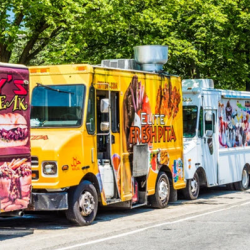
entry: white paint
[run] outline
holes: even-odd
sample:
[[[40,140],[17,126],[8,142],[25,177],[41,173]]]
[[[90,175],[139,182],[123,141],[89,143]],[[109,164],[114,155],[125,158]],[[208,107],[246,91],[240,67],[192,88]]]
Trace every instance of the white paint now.
[[[241,181],[243,168],[247,163],[250,164],[250,156],[249,152],[250,146],[247,142],[250,141],[250,117],[247,113],[250,109],[249,105],[250,101],[250,93],[242,91],[221,90],[212,88],[210,84],[204,80],[200,79],[195,79],[191,80],[184,80],[182,88],[184,101],[183,106],[197,106],[199,110],[203,106],[203,135],[199,138],[198,131],[199,118],[197,119],[196,130],[196,135],[192,138],[184,138],[184,166],[186,179],[192,179],[199,166],[205,171],[207,183],[207,187],[227,184]],[[212,142],[213,148],[212,155],[208,147],[208,138],[205,133],[205,113],[214,112],[215,118],[214,124],[215,124]],[[226,109],[229,101],[230,109]],[[192,102],[184,102],[190,99],[192,99]],[[188,159],[191,159],[191,166],[188,162]],[[233,147],[236,143],[237,136],[237,147]],[[244,109],[239,106],[240,104]]]
[[[162,226],[175,224],[194,219],[204,216],[220,212],[224,211],[241,206],[248,205],[250,204],[250,200],[249,202],[243,203],[244,204],[235,205],[225,208],[213,211],[208,212],[201,214],[193,216],[192,216],[178,220],[169,222],[166,222],[150,226],[139,229],[138,230],[130,231],[126,233],[116,235],[100,239],[87,242],[74,245],[67,247],[59,248],[55,250],[67,250],[72,249],[78,247],[82,247],[88,245],[90,245],[106,241],[123,237],[130,235],[134,235],[134,234],[148,230],[154,228],[160,227]]]

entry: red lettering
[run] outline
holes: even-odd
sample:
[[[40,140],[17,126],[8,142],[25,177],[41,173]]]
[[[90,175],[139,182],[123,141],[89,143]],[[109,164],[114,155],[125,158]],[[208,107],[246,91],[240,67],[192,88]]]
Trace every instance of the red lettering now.
[[[11,75],[7,75],[7,81],[10,82],[12,80],[13,76]]]
[[[146,134],[146,126],[142,126],[141,131],[141,139],[142,143],[147,143],[148,141],[147,140],[148,138]]]
[[[27,95],[27,90],[23,87],[24,83],[24,81],[22,80],[14,80],[14,83],[19,90],[14,90],[14,93],[18,95]]]
[[[4,78],[0,80],[0,93],[2,93],[2,89],[3,85],[7,82],[7,79],[4,79]]]
[[[176,141],[176,136],[175,135],[174,128],[172,125],[171,131],[170,142],[172,140]]]
[[[131,128],[130,126],[130,143],[132,144],[136,144],[138,141],[140,144],[140,129],[141,128],[137,127],[132,126]]]
[[[163,128],[160,126],[158,126],[158,143],[160,143],[160,139],[162,138],[163,134]]]
[[[153,137],[154,139],[154,143],[157,143],[157,127],[153,127],[156,129],[153,130],[152,126],[151,129],[151,137],[150,142],[153,143]]]
[[[10,82],[12,80],[13,76],[11,75],[7,75],[7,79],[5,78],[1,79],[0,82],[0,95],[2,92],[2,88],[5,84],[6,82]]]
[[[135,127],[131,126],[133,127],[130,127],[130,142],[129,140],[130,144],[133,144],[133,138],[135,138],[135,132],[134,134]]]
[[[135,143],[139,142],[140,144],[140,128],[139,127],[135,127]]]
[[[151,126],[147,126],[146,129],[146,133],[147,139],[146,143],[149,143],[151,139],[151,133],[152,127]]]
[[[171,141],[170,140],[169,138],[169,134],[171,127],[169,126],[164,126],[165,130],[164,135],[167,130],[167,142]]]

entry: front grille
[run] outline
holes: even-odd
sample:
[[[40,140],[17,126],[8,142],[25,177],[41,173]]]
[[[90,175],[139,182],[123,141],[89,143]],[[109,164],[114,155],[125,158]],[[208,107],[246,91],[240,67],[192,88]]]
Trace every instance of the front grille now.
[[[39,165],[38,157],[34,156],[31,156],[31,166],[34,167],[38,167]]]

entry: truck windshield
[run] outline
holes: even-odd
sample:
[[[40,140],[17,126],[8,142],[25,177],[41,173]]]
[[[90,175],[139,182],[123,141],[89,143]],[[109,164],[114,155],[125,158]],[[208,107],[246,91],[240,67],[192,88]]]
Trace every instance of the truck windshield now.
[[[32,93],[31,108],[31,127],[74,127],[82,125],[83,110],[83,106],[85,93],[85,85],[50,85],[50,86],[39,84],[34,89]]]
[[[198,107],[196,106],[183,106],[183,134],[184,138],[191,138],[195,136],[196,134],[197,115],[198,111]]]

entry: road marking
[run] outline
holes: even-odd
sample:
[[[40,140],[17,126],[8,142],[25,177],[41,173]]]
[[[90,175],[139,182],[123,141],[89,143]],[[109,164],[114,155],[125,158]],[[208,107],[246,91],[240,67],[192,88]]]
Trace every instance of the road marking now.
[[[162,223],[150,226],[132,231],[125,233],[119,234],[117,235],[104,238],[83,243],[78,244],[67,247],[59,248],[55,250],[67,250],[75,248],[102,242],[114,239],[119,238],[133,234],[139,233],[140,232],[145,231],[149,229],[160,227],[166,225],[176,224],[177,223],[190,220],[207,215],[224,211],[231,209],[236,207],[243,206],[250,204],[250,202],[245,202],[247,203],[244,203],[237,205],[230,206],[230,207],[217,210],[208,212],[201,214],[193,216],[174,221]]]

